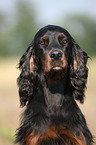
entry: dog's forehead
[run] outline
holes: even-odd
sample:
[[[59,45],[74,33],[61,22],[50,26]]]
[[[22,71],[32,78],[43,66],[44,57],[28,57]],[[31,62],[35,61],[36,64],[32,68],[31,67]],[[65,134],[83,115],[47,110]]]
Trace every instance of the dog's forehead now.
[[[47,36],[47,38],[51,38],[52,39],[53,38],[54,39],[58,33],[58,32],[49,31],[49,29],[47,32],[43,34],[43,38],[45,36]]]
[[[46,36],[49,37],[53,38],[53,39],[59,36],[61,36],[62,33],[63,38],[65,35],[65,37],[67,36],[63,33],[65,32],[60,31],[62,32],[58,31],[51,31],[49,30],[43,34],[42,37]]]
[[[59,26],[52,25],[48,25],[42,28],[36,33],[35,37],[36,39],[41,37],[45,35],[46,34],[50,36],[51,35],[55,35],[60,33],[64,33],[63,34],[70,37],[70,35],[68,31],[64,28]]]
[[[52,40],[55,39],[53,40],[58,39],[58,36],[62,37],[62,36],[66,38],[72,38],[68,31],[65,29],[61,27],[55,26],[51,25],[53,26],[46,26],[40,29],[36,34],[34,38],[34,42],[36,42],[42,39],[47,39],[47,38],[51,40]],[[60,35],[61,33],[65,35]]]
[[[50,36],[54,35],[52,36],[57,35],[61,32],[57,31],[52,31],[48,30],[44,35]]]

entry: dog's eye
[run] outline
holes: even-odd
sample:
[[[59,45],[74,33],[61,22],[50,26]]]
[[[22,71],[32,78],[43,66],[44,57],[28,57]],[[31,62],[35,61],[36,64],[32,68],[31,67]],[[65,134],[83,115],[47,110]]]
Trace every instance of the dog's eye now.
[[[63,43],[66,44],[68,42],[65,40],[63,40]]]
[[[43,41],[42,39],[40,42],[41,45],[44,45],[45,43],[44,39]]]

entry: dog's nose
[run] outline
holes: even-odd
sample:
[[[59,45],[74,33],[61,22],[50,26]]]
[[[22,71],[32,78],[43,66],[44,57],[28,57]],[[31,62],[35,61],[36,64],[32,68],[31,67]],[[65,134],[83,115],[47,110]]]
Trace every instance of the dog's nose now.
[[[61,59],[63,54],[62,53],[61,51],[57,50],[53,50],[52,52],[51,50],[50,57],[52,60],[58,59]]]

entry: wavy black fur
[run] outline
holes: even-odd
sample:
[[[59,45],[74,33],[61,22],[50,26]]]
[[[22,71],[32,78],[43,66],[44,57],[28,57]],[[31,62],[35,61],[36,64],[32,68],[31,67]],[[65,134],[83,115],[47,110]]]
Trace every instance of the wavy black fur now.
[[[16,138],[16,142],[18,142],[22,145],[78,145],[92,145],[92,141],[93,137],[88,128],[84,117],[75,101],[75,99],[83,103],[84,99],[84,94],[86,86],[88,73],[88,69],[86,65],[88,57],[87,55],[79,46],[65,29],[58,26],[48,25],[38,31],[29,47],[20,60],[19,66],[21,73],[17,80],[19,88],[19,91],[21,106],[26,106],[25,112],[24,112],[20,128],[17,131]],[[67,50],[65,46],[63,51],[67,58],[68,64],[66,73],[62,71],[60,74],[61,79],[56,83],[49,83],[48,80],[49,77],[54,77],[58,72],[51,71],[44,74],[42,63],[42,59],[46,53],[44,46],[41,47],[44,47],[39,49],[40,45],[39,41],[43,35],[47,34],[48,31],[52,33],[64,33],[68,40]],[[55,135],[53,138],[52,129],[49,136],[48,135],[48,127],[55,126],[55,128],[53,131]],[[31,56],[33,59],[33,64],[34,68],[30,72],[30,62]],[[67,128],[65,130],[61,131],[60,126]],[[44,133],[46,131],[47,137],[45,137]],[[48,33],[48,37],[52,37],[49,35]],[[35,132],[33,136],[32,132]],[[55,42],[52,42],[52,46],[53,44]],[[48,44],[47,47],[48,50]],[[67,129],[67,134],[66,132]]]

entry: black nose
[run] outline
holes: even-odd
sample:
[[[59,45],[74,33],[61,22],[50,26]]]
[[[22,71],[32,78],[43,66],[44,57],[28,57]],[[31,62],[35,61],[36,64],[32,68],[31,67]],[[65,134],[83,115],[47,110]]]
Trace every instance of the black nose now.
[[[62,52],[58,50],[53,50],[52,52],[51,50],[50,57],[52,59],[61,59],[62,57]]]

